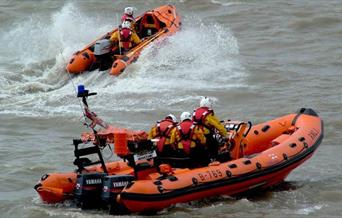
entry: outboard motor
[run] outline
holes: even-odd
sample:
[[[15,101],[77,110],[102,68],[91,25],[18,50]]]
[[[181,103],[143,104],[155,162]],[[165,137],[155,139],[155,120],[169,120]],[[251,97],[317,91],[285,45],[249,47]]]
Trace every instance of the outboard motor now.
[[[128,213],[128,211],[125,207],[124,205],[117,203],[117,195],[126,187],[132,184],[135,179],[135,176],[131,175],[110,175],[112,176],[108,176],[104,177],[103,183],[102,196],[101,194],[102,202],[108,207],[109,211],[109,214],[116,215],[123,215]]]
[[[102,193],[101,197],[103,202],[108,205],[116,201],[116,197],[123,189],[126,186],[136,179],[133,175],[112,175],[104,177],[103,182],[103,186]]]
[[[82,209],[88,209],[100,207],[102,205],[101,196],[103,184],[103,178],[107,175],[104,173],[83,173],[85,174],[81,174],[77,175],[77,179],[75,191],[75,199]]]
[[[96,42],[94,46],[94,54],[96,58],[97,61],[96,62],[98,66],[100,71],[106,70],[110,68],[112,64],[113,60],[111,56],[111,52],[112,46],[110,40],[106,39],[101,39]]]

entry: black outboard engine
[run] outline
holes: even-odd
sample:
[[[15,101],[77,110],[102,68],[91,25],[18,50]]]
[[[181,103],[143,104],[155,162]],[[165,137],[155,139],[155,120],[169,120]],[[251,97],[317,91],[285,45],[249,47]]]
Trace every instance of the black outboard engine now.
[[[77,179],[75,191],[74,193],[77,204],[83,209],[87,209],[96,208],[100,207],[102,204],[101,196],[104,177],[107,175],[104,173],[85,173],[77,175]]]
[[[112,175],[104,177],[103,182],[103,188],[101,197],[104,203],[110,204],[113,200],[115,201],[117,194],[119,194],[125,186],[129,184],[136,179],[135,178],[133,175]]]
[[[123,208],[122,208],[117,204],[116,199],[117,196],[126,186],[132,184],[130,183],[136,179],[133,175],[112,175],[104,177],[103,182],[103,186],[101,198],[104,205],[109,206],[110,212],[110,214],[120,214]]]
[[[96,63],[94,67],[94,68],[98,67],[100,71],[106,70],[110,68],[112,64],[113,60],[111,55],[111,51],[112,47],[110,40],[106,39],[101,39],[96,42],[94,46],[94,54],[96,58]]]

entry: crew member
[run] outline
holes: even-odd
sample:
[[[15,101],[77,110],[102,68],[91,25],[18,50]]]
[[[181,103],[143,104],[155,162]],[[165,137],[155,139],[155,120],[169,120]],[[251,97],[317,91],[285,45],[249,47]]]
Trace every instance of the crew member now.
[[[205,165],[208,163],[206,156],[205,148],[206,140],[205,136],[200,126],[196,125],[192,120],[191,114],[188,112],[183,112],[180,117],[182,122],[172,131],[170,143],[174,143],[177,149],[178,155],[180,157],[190,157],[192,167],[195,167]]]
[[[176,128],[177,124],[178,124],[177,119],[173,114],[169,114],[162,120],[157,122],[157,124],[153,127],[151,129],[148,136],[148,139],[154,139],[158,138],[159,139],[157,143],[157,152],[158,156],[170,157],[174,155],[175,149],[173,145],[174,144],[170,144],[170,139],[172,130]]]
[[[133,15],[134,9],[133,7],[127,7],[124,9],[124,13],[121,18],[121,22],[123,22],[127,20],[131,22],[135,22],[135,19]]]
[[[136,32],[136,21],[133,15],[134,11],[134,8],[132,7],[127,7],[124,9],[124,13],[121,18],[121,23],[126,22],[124,21],[129,21],[131,25],[131,29],[135,32]]]
[[[114,32],[110,38],[110,40],[113,44],[117,44],[120,46],[120,50],[121,52],[125,52],[129,51],[132,47],[140,43],[141,41],[139,37],[135,32],[131,30],[131,25],[129,21],[124,21],[119,30]]]
[[[199,125],[203,127],[203,130],[206,137],[210,155],[213,160],[217,155],[218,149],[218,145],[219,147],[217,140],[214,139],[214,135],[216,131],[220,134],[223,139],[223,141],[226,141],[228,136],[227,132],[224,126],[214,114],[210,100],[208,97],[205,97],[201,99],[200,103],[200,107],[194,110],[193,117],[193,121],[197,123]]]

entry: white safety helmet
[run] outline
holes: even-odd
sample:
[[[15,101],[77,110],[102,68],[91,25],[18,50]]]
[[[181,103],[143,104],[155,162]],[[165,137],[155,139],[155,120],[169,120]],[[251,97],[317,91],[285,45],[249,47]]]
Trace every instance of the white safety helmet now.
[[[165,117],[166,119],[169,118],[175,123],[177,122],[177,119],[175,115],[171,114],[170,114]]]
[[[192,119],[192,115],[188,112],[183,112],[180,117],[181,121],[187,120],[191,120]]]
[[[121,26],[123,28],[129,28],[130,30],[131,26],[131,22],[130,22],[126,20],[126,21],[123,22]]]
[[[200,107],[205,107],[212,108],[212,104],[209,98],[207,97],[202,97],[202,98],[200,102]]]
[[[133,15],[133,11],[134,11],[133,7],[127,7],[124,9],[124,13],[127,15],[132,16]]]

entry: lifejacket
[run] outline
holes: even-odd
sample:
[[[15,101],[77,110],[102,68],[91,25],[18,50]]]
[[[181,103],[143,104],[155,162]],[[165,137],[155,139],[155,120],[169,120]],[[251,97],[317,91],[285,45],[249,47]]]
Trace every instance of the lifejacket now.
[[[121,18],[121,22],[123,22],[127,20],[131,22],[135,22],[135,17],[134,19],[133,15],[131,15],[123,14]]]
[[[157,150],[160,154],[163,151],[166,140],[166,139],[170,139],[170,133],[173,128],[174,126],[175,128],[175,123],[172,121],[168,119],[164,119],[164,120],[158,122],[157,127],[157,133],[159,137],[159,140],[157,144]]]
[[[124,29],[120,30],[120,39],[121,47],[122,47],[127,50],[131,48],[132,44],[131,40],[132,32],[131,30],[127,28],[122,28]]]
[[[193,114],[193,121],[200,125],[202,125],[208,128],[208,129],[212,129],[211,128],[205,125],[205,120],[208,115],[214,115],[214,111],[213,110],[208,108],[209,107],[200,107],[196,109]]]
[[[191,143],[195,141],[191,138],[193,138],[194,130],[195,125],[194,125],[193,121],[188,120],[184,120],[186,121],[181,122],[177,127],[179,131],[181,138],[180,142],[178,143],[178,149],[183,149],[184,152],[189,155],[190,154],[191,144]],[[179,147],[179,143],[183,144],[183,148],[181,148]]]

